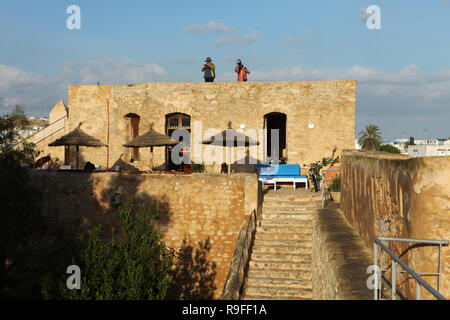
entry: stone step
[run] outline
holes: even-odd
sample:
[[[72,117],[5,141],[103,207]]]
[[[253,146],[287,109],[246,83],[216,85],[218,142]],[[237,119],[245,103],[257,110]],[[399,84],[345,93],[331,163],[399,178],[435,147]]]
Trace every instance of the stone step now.
[[[290,270],[307,271],[311,271],[311,263],[307,262],[303,262],[273,261],[269,261],[253,260],[253,258],[250,262],[250,266],[251,270],[264,270],[268,269],[273,270]]]
[[[312,260],[312,256],[310,253],[296,254],[285,254],[287,253],[282,254],[266,253],[256,252],[252,252],[250,261],[259,261],[257,260],[266,261],[279,261],[281,262],[285,261],[296,262],[306,262],[310,263]]]
[[[284,219],[278,219],[272,220],[274,219],[268,219],[266,220],[262,219],[260,227],[296,227],[294,228],[301,227],[313,227],[313,220],[297,220],[293,221]]]
[[[276,245],[258,245],[256,244],[253,246],[252,253],[256,253],[277,254],[311,254],[312,252],[312,244],[308,243],[305,243],[301,245],[303,246],[298,246],[292,247],[294,246]]]
[[[281,192],[279,192],[272,190],[267,193],[264,194],[264,199],[268,198],[279,199],[290,199],[294,200],[303,199],[308,199],[320,197],[321,195],[320,191],[316,193],[310,189],[308,189],[308,192],[300,194],[299,194],[292,190],[288,190]]]
[[[248,277],[269,278],[291,279],[304,280],[311,280],[312,276],[311,275],[311,271],[299,270],[294,270],[272,269],[254,269],[250,268],[248,272]]]
[[[262,216],[262,220],[286,220],[284,221],[292,220],[290,221],[299,220],[312,220],[313,218],[313,214],[309,212],[307,213],[296,213],[292,212],[290,213],[278,212],[276,213],[263,213]]]
[[[281,236],[286,235],[288,239],[292,234],[299,235],[312,235],[313,231],[313,227],[293,226],[278,226],[262,225],[257,227],[256,233],[256,237],[258,237],[258,235],[262,235],[267,234],[266,238],[270,238],[272,234],[277,234],[275,235]]]
[[[313,200],[309,198],[303,199],[292,200],[290,199],[282,199],[268,198],[264,198],[263,203],[263,207],[282,206],[286,207],[295,206],[302,206],[306,205],[315,207],[315,204]]]
[[[280,207],[272,206],[268,206],[270,207],[263,206],[262,213],[265,214],[263,213],[283,212],[287,213],[290,212],[297,212],[301,213],[302,212],[306,212],[313,213],[315,209],[315,208],[308,206],[304,206],[298,207],[294,206],[290,207],[286,207],[278,206]]]
[[[260,232],[259,229],[256,233],[256,239],[277,240],[311,240],[312,238],[312,231],[302,233],[284,232],[283,231],[285,230],[283,230],[279,232],[274,232],[278,229],[274,229],[273,232]]]
[[[312,247],[312,241],[310,238],[306,240],[278,240],[270,239],[256,238],[254,244],[254,246],[291,246],[289,247],[308,246],[311,244]]]
[[[256,287],[248,287],[246,291],[246,296],[256,296],[265,297],[273,299],[274,297],[279,298],[289,298],[293,297],[308,298],[312,298],[312,289],[296,288],[276,287],[270,286],[266,287],[262,286]]]
[[[255,286],[264,287],[274,287],[293,288],[312,289],[312,282],[309,280],[287,279],[273,278],[265,278],[249,277],[246,284],[247,288]]]

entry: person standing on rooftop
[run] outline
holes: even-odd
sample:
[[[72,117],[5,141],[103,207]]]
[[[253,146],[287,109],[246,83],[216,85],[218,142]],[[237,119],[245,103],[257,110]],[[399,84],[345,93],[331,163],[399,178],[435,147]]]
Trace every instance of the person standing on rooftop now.
[[[202,68],[202,72],[204,72],[204,76],[205,82],[214,82],[215,74],[215,66],[212,62],[212,59],[209,57],[207,57],[205,61],[205,63]]]
[[[239,58],[236,62],[235,72],[238,74],[237,82],[247,81],[247,74],[250,74],[250,72],[242,63],[240,59]]]

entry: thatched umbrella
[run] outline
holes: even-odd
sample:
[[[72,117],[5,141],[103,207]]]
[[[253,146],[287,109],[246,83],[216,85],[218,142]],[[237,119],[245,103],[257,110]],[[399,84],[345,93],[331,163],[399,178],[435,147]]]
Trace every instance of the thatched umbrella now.
[[[86,133],[80,128],[81,123],[77,128],[65,135],[60,138],[49,144],[49,146],[76,146],[76,154],[77,152],[76,161],[76,167],[78,170],[79,160],[79,146],[96,147],[102,147],[107,146],[97,139],[91,136]]]
[[[150,147],[150,169],[153,170],[153,147],[158,146],[164,146],[175,145],[179,143],[179,141],[174,140],[169,136],[156,132],[153,128],[153,124],[151,124],[149,131],[144,134],[138,136],[129,142],[123,145],[126,147],[135,147],[139,148],[144,147]]]
[[[236,130],[231,128],[231,122],[229,122],[228,125],[229,128],[203,141],[202,140],[202,144],[207,144],[226,147],[234,147],[243,146],[247,147],[255,145],[259,145],[259,142],[255,141],[250,137]],[[231,161],[230,157],[228,157],[228,173],[230,173]]]

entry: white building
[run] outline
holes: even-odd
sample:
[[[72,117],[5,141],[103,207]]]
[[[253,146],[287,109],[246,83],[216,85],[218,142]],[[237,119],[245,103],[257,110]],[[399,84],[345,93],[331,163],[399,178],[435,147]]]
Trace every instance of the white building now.
[[[412,157],[416,157],[439,156],[450,156],[450,144],[446,143],[441,143],[443,144],[424,144],[412,145],[408,146],[408,154]]]

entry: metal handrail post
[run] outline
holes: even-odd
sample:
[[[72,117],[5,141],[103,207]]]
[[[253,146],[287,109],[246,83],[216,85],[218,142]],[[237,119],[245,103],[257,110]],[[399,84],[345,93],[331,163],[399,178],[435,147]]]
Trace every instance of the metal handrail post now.
[[[438,267],[438,277],[437,290],[439,293],[440,289],[440,277],[441,261],[441,254],[442,244],[439,244],[439,250]]]
[[[417,300],[421,300],[421,288],[419,282],[417,282],[416,285],[416,298]]]
[[[384,250],[393,260],[393,269],[395,269],[394,262],[397,263],[405,270],[421,285],[426,289],[435,297],[440,300],[446,300],[446,298],[432,287],[431,285],[424,280],[412,269],[408,266],[397,256],[384,244],[383,244],[379,238],[375,236],[373,241],[378,244],[382,250]],[[448,244],[448,240],[438,241],[430,240],[429,243],[433,242],[436,243],[442,242],[440,243]],[[394,277],[394,271],[393,274]]]
[[[391,290],[392,296],[392,300],[396,300],[396,265],[394,260],[392,263],[392,286]]]
[[[374,287],[374,300],[378,300],[378,288],[379,282],[378,275],[377,273],[376,281]],[[374,265],[377,269],[378,267],[377,260],[377,245],[374,241]],[[376,270],[375,270],[376,272],[378,271]]]

